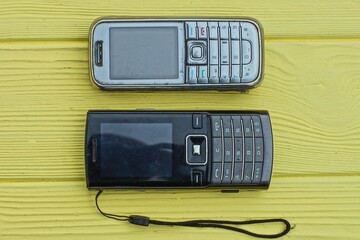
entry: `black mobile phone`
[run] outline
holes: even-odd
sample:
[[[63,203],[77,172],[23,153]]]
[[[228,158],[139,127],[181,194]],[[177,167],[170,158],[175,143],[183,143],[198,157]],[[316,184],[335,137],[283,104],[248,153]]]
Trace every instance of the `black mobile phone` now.
[[[148,89],[157,90],[161,89],[174,90],[178,89],[197,90],[239,90],[253,88],[261,83],[263,68],[263,40],[261,26],[256,20],[244,18],[230,19],[138,19],[102,18],[97,20],[91,25],[89,36],[89,61],[91,81],[99,88],[105,90],[135,90]]]
[[[270,183],[273,159],[273,147],[272,132],[269,114],[265,111],[218,111],[196,112],[142,111],[89,111],[87,117],[85,147],[85,155],[87,188],[92,189],[119,188],[194,188],[219,187],[224,190],[238,188],[268,188]]]

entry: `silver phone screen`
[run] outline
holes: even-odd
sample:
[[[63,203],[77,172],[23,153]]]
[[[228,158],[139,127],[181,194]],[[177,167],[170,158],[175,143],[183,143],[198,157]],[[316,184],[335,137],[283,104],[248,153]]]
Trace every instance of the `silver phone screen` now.
[[[178,34],[178,27],[114,27],[110,29],[110,35],[109,39],[110,43],[110,79],[164,79],[176,79],[179,77]]]

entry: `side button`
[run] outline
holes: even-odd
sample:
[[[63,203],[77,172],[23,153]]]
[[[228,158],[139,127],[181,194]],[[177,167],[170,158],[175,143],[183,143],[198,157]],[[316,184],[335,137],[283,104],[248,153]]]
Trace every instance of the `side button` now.
[[[202,172],[198,171],[193,171],[192,174],[192,185],[195,186],[202,186]]]
[[[193,114],[193,122],[192,124],[194,129],[201,129],[202,127],[202,114]]]

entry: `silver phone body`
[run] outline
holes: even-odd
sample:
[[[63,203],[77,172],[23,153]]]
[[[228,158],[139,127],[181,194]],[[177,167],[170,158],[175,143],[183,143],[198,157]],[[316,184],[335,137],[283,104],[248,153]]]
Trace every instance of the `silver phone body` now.
[[[263,44],[262,31],[259,23],[251,19],[125,19],[103,18],[95,21],[90,28],[89,39],[89,65],[91,80],[98,88],[105,90],[149,90],[153,89],[182,90],[241,90],[251,88],[260,84],[263,74]]]

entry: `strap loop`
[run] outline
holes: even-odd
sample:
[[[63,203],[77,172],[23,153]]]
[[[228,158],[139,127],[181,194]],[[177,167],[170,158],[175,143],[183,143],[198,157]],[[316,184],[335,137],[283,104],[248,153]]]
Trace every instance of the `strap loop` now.
[[[103,216],[117,220],[124,221],[128,221],[133,224],[143,226],[147,226],[151,224],[155,225],[176,226],[190,227],[211,228],[219,228],[246,234],[253,237],[270,239],[277,238],[284,236],[289,233],[292,228],[290,223],[285,219],[279,218],[269,219],[265,219],[242,221],[233,221],[211,220],[201,220],[179,221],[173,222],[167,221],[153,220],[146,216],[132,215],[128,216],[124,215],[117,215],[103,212],[100,208],[98,204],[98,197],[102,194],[103,190],[99,190],[95,198],[96,206],[98,210]],[[230,226],[228,225],[244,225],[263,224],[267,223],[282,223],[285,225],[285,229],[282,232],[274,234],[265,234],[255,233],[238,227]]]

